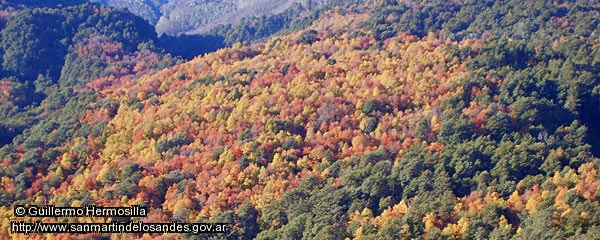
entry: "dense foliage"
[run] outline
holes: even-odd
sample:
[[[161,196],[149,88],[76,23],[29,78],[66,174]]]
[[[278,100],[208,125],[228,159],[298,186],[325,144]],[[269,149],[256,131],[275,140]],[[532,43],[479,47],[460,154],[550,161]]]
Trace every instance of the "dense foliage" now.
[[[14,137],[39,120],[42,109],[53,109],[58,108],[76,95],[72,91],[81,89],[84,84],[100,76],[118,75],[123,73],[109,72],[117,69],[109,69],[109,65],[117,64],[108,62],[104,59],[107,54],[117,54],[129,55],[138,51],[138,46],[151,46],[156,39],[153,28],[141,19],[127,12],[88,4],[63,8],[25,9],[10,18],[1,34],[0,48],[2,49],[2,83],[6,90],[2,98],[7,100],[0,105],[1,112],[0,131],[2,135],[1,144],[11,143]],[[119,64],[125,66],[127,61],[116,56]],[[48,105],[36,108],[45,98]]]
[[[0,215],[9,218],[15,204],[30,204],[126,206],[140,203],[151,209],[144,222],[230,222],[231,230],[219,235],[181,235],[185,238],[242,239],[387,239],[419,238],[436,239],[560,238],[590,239],[600,234],[600,160],[600,127],[596,120],[600,114],[600,4],[594,1],[427,1],[422,3],[391,1],[359,1],[313,12],[286,35],[270,36],[277,31],[258,31],[266,23],[280,24],[289,20],[280,15],[251,20],[244,24],[214,31],[216,39],[233,45],[180,64],[157,49],[153,42],[178,40],[145,38],[148,26],[125,17],[122,24],[104,24],[103,16],[122,13],[118,10],[87,5],[59,10],[35,10],[11,17],[2,33],[4,79],[0,83],[3,115],[2,144],[0,151]],[[80,22],[77,28],[39,25],[26,17],[33,14],[42,17]],[[24,30],[58,35],[58,41],[40,42],[20,35]],[[23,46],[50,51],[51,55],[31,55]],[[109,219],[60,218],[46,221],[105,221]],[[9,220],[4,220],[0,234],[23,238],[9,232]],[[262,38],[266,40],[252,45],[235,42]],[[123,234],[121,238],[145,236]],[[16,31],[16,25],[29,27]],[[48,234],[43,237],[69,237]],[[99,233],[84,237],[103,237]]]

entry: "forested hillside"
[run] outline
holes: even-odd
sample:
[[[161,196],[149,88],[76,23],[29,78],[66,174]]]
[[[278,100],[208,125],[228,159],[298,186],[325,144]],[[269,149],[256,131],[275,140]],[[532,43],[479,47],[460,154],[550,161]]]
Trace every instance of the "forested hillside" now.
[[[600,106],[600,4],[596,1],[427,1],[423,3],[388,0],[341,4],[313,12],[282,36],[256,30],[264,41],[253,45],[236,42],[253,31],[233,31],[234,26],[212,32],[233,45],[182,63],[164,52],[150,25],[122,11],[90,4],[64,8],[26,10],[8,19],[2,34],[3,78],[0,84],[2,139],[0,153],[0,214],[3,218],[0,235],[15,238],[70,238],[69,234],[21,235],[9,231],[15,204],[70,206],[129,206],[138,204],[149,207],[148,217],[127,219],[87,218],[18,218],[25,221],[65,222],[104,222],[128,220],[150,222],[224,222],[231,227],[225,234],[119,234],[115,238],[268,239],[549,239],[595,239],[600,233],[600,160]],[[55,41],[38,41],[25,31],[55,36]],[[97,233],[77,237],[101,238],[109,235]],[[264,21],[246,21],[247,26]]]

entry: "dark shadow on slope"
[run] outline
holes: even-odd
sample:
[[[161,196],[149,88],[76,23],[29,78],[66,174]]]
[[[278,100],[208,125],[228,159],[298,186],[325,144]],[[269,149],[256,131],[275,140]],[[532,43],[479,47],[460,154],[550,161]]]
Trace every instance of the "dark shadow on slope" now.
[[[199,55],[210,52],[213,52],[221,48],[226,47],[223,36],[209,35],[190,35],[170,36],[163,34],[158,40],[161,47],[162,47],[173,56],[179,56],[187,60],[189,60]]]

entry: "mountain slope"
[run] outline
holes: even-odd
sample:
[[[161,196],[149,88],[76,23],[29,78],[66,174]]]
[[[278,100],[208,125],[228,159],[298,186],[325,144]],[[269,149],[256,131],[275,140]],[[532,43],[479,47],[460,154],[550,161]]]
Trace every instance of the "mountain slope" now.
[[[307,28],[251,45],[239,43],[170,67],[160,64],[161,56],[146,49],[123,55],[118,44],[97,48],[89,45],[105,39],[85,41],[71,53],[81,61],[65,60],[75,69],[85,69],[96,56],[110,64],[104,69],[110,74],[93,75],[71,93],[80,99],[67,106],[85,126],[65,124],[66,133],[50,130],[57,124],[40,117],[42,137],[26,132],[0,151],[2,184],[0,215],[9,218],[15,204],[51,204],[59,206],[126,206],[138,204],[150,207],[148,217],[127,220],[150,222],[225,222],[231,227],[225,234],[165,234],[161,237],[228,239],[285,239],[524,238],[592,238],[600,233],[598,126],[600,95],[600,6],[594,1],[532,2],[515,1],[411,2],[379,1],[324,10]],[[106,221],[102,219],[59,218],[55,221]],[[90,93],[96,94],[96,104],[82,100]],[[144,238],[138,234],[122,234],[121,238]],[[8,236],[9,221],[2,222],[2,228]],[[83,237],[107,237],[102,234],[90,234]]]

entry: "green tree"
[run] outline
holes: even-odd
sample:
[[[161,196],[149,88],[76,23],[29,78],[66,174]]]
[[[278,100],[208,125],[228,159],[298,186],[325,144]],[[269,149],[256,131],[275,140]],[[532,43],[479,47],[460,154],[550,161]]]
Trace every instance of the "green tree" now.
[[[457,110],[446,112],[442,115],[441,122],[441,127],[440,131],[438,135],[438,142],[446,144],[453,144],[468,140],[473,137],[473,127],[471,119],[466,116],[462,114]]]
[[[511,132],[511,119],[509,115],[501,111],[496,111],[494,114],[487,118],[486,123],[487,123],[486,128],[487,132],[491,135],[493,139],[498,141],[501,140],[503,135]]]

